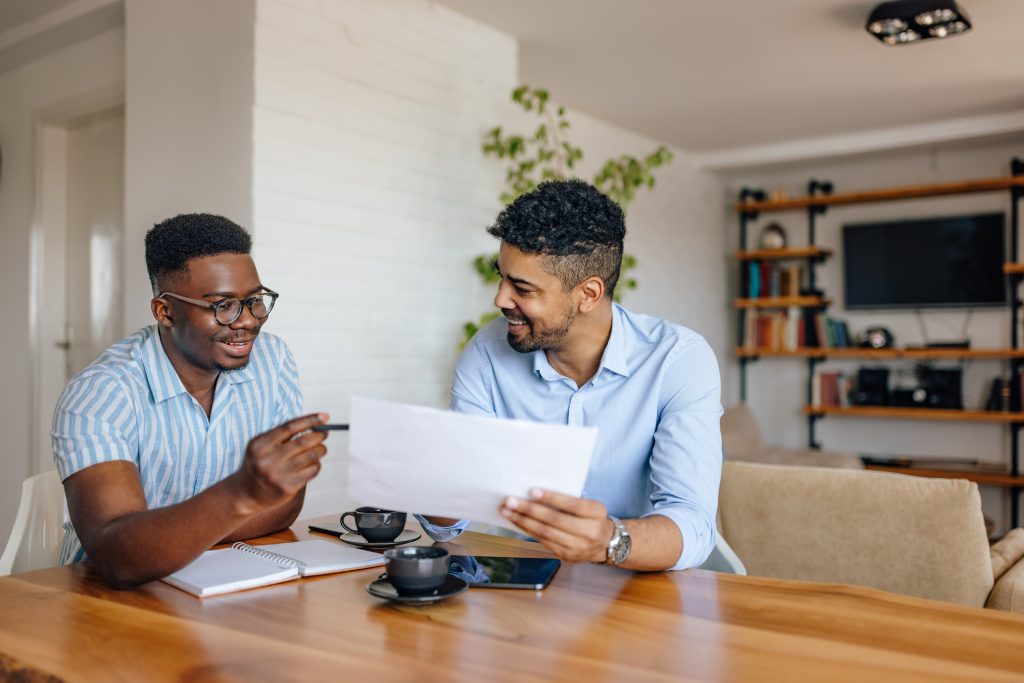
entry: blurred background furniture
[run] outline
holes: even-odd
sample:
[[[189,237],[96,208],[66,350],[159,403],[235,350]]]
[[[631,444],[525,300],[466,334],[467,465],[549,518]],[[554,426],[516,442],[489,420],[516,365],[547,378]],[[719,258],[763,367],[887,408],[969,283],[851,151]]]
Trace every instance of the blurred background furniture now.
[[[1024,611],[1024,530],[1016,529],[990,549],[986,534],[977,484],[961,479],[931,479],[879,472],[729,462],[724,464],[719,506],[719,525],[750,575],[866,586],[896,593],[980,607]]]
[[[65,500],[63,487],[56,469],[24,479],[19,507],[12,531],[0,560],[0,576],[57,566],[63,535],[63,526],[65,519]]]
[[[793,465],[855,469],[862,469],[863,465],[859,457],[847,452],[818,449],[780,448],[768,447],[764,442],[761,432],[753,415],[744,403],[729,408],[725,411],[721,420],[721,428],[724,454],[727,461],[741,461],[783,465]]]

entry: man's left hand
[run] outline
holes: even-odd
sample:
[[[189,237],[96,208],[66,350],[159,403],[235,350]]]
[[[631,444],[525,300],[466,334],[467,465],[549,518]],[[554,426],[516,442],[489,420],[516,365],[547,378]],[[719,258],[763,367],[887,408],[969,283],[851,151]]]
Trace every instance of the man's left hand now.
[[[561,559],[572,562],[605,562],[609,543],[614,532],[613,523],[608,519],[606,507],[596,500],[575,497],[551,491],[536,488],[531,490],[529,499],[509,497],[504,500],[500,509],[501,513],[527,534],[546,546]]]

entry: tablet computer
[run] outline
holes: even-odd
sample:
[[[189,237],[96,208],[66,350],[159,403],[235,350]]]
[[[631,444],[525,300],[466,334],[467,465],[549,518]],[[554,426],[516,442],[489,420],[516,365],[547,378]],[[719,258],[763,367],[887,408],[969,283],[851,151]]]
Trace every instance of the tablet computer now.
[[[472,555],[452,555],[448,573],[466,581],[472,587],[512,588],[541,590],[547,586],[561,564],[561,560],[544,558],[500,557]]]

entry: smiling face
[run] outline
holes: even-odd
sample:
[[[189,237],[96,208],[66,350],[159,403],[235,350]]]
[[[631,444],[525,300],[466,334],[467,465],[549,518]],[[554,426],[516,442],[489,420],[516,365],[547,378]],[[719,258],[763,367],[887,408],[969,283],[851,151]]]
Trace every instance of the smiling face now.
[[[527,353],[538,350],[551,351],[560,351],[569,339],[572,326],[576,318],[575,289],[566,293],[559,278],[543,267],[544,256],[536,254],[528,254],[502,241],[499,249],[498,268],[502,277],[494,302],[508,321],[507,339],[512,348],[522,353]]]
[[[211,309],[170,297],[154,298],[154,314],[158,322],[168,333],[164,335],[165,347],[172,361],[183,360],[195,370],[206,373],[235,370],[244,367],[248,363],[254,341],[266,319],[258,321],[247,307],[243,307],[240,317],[228,326],[217,322]],[[182,296],[214,303],[231,298],[242,299],[264,290],[251,257],[247,254],[224,253],[188,260],[186,271],[169,275],[161,285],[161,289]]]

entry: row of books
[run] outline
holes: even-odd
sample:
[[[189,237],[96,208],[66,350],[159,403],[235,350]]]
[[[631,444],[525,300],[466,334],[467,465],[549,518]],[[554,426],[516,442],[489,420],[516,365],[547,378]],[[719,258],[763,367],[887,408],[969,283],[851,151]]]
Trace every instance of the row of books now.
[[[741,264],[742,279],[740,291],[745,298],[778,297],[792,297],[799,296],[804,278],[804,267],[800,265],[787,265],[774,261],[751,261]]]
[[[777,351],[794,350],[805,348],[845,348],[852,345],[847,323],[830,317],[818,311],[796,307],[790,307],[786,310],[765,312],[752,309],[742,311],[743,321],[739,346],[744,349]]]
[[[819,371],[813,376],[811,404],[818,407],[847,407],[851,405],[850,396],[853,390],[855,382],[854,376],[838,371]]]

